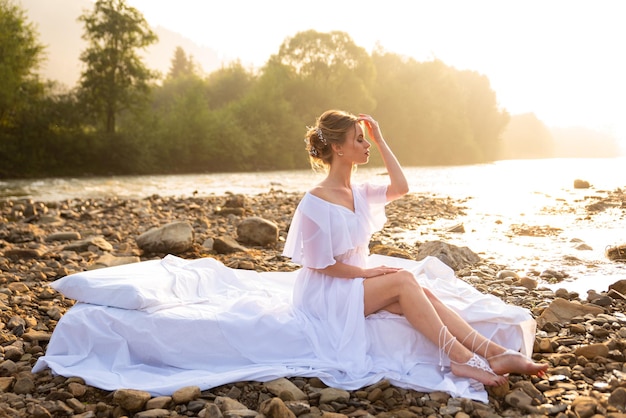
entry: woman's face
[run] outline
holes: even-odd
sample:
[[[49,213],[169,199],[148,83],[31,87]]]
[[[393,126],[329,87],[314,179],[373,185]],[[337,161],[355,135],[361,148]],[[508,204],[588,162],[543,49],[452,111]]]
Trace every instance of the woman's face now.
[[[343,158],[351,160],[352,163],[357,164],[366,164],[369,160],[370,153],[368,149],[372,146],[366,139],[364,135],[364,131],[361,123],[354,123],[354,129],[348,131],[347,136],[341,151],[344,153]]]

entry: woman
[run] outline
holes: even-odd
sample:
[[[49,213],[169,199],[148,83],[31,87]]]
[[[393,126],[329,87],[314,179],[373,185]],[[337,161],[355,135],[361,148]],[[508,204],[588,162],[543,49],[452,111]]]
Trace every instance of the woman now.
[[[370,235],[384,225],[384,205],[408,193],[408,185],[401,166],[384,139],[378,124],[371,116],[363,114],[356,116],[342,111],[330,110],[319,116],[316,126],[309,128],[305,139],[313,168],[327,169],[327,177],[306,194],[296,210],[285,245],[284,254],[302,266],[294,290],[294,304],[297,312],[308,325],[312,344],[318,357],[333,357],[351,373],[359,374],[372,365],[367,360],[367,343],[360,340],[368,338],[364,324],[366,316],[382,311],[404,316],[414,329],[439,347],[441,365],[443,356],[449,357],[450,369],[454,375],[469,378],[488,386],[503,385],[507,373],[542,374],[549,365],[536,363],[517,351],[509,350],[483,337],[454,311],[445,305],[427,289],[421,287],[411,272],[400,268],[381,265],[370,267],[366,265]],[[352,176],[355,166],[368,163],[371,145],[365,137],[364,128],[381,155],[391,181],[387,186],[352,185]]]
[[[283,253],[304,267],[298,271],[266,272],[232,269],[212,257],[189,260],[170,255],[161,259],[75,273],[54,281],[51,286],[66,297],[78,301],[57,323],[45,353],[32,369],[36,373],[48,367],[57,375],[82,377],[86,383],[106,390],[129,388],[148,391],[155,396],[170,395],[181,387],[195,385],[203,390],[238,381],[267,381],[286,376],[319,377],[326,385],[353,391],[385,379],[397,386],[423,391],[441,391],[486,402],[488,398],[484,385],[500,385],[507,373],[541,374],[548,366],[535,363],[516,351],[531,352],[536,324],[526,309],[508,305],[494,296],[483,294],[455,277],[452,270],[436,258],[428,257],[420,262],[367,253],[371,234],[385,225],[385,204],[409,191],[403,172],[383,138],[376,122],[369,115],[354,116],[344,112],[330,111],[323,114],[307,134],[307,148],[314,165],[328,168],[327,177],[304,196],[293,217]],[[369,160],[370,144],[364,137],[364,127],[381,154],[390,178],[389,186],[353,185],[352,168]]]

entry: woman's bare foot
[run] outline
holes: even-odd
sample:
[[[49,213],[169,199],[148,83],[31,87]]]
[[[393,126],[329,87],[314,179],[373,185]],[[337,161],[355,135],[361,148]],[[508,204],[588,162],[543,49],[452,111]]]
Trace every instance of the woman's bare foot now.
[[[499,386],[505,383],[507,379],[506,377],[498,375],[491,369],[488,363],[476,354],[472,353],[472,355],[467,362],[460,362],[450,361],[450,367],[453,374],[460,377],[465,377],[476,380],[486,386]]]
[[[492,370],[497,374],[507,374],[511,373],[518,374],[523,374],[543,376],[549,365],[545,363],[536,363],[531,359],[519,352],[507,349],[500,354],[492,356],[487,359]]]

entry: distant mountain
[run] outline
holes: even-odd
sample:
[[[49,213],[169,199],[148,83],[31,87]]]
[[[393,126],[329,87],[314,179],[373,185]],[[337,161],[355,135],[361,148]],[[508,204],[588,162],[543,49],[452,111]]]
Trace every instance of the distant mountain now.
[[[80,54],[86,47],[86,43],[81,37],[83,33],[83,25],[77,19],[84,11],[93,9],[93,2],[86,0],[20,0],[21,7],[26,11],[29,21],[33,23],[39,35],[40,42],[46,46],[46,60],[42,66],[40,73],[44,78],[58,81],[70,87],[74,87],[80,76],[82,68],[82,63],[79,59]],[[223,65],[217,51],[199,45],[177,33],[160,26],[151,29],[157,34],[159,42],[146,49],[144,55],[146,65],[151,69],[160,71],[164,74],[168,72],[175,49],[178,45],[199,64],[203,71],[209,73]]]
[[[551,128],[551,132],[553,136],[555,144],[555,151],[558,157],[569,158],[611,158],[621,155],[619,143],[614,135],[582,127],[570,127],[568,128]]]
[[[502,136],[499,159],[576,158],[611,158],[620,156],[621,152],[617,138],[613,135],[582,127],[561,128],[557,127],[548,127],[532,113],[512,115],[508,125]]]

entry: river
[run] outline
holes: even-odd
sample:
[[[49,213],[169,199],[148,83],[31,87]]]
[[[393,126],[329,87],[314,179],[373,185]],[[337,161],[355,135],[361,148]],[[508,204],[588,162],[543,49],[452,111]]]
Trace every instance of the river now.
[[[414,231],[406,231],[399,234],[407,242],[441,239],[452,244],[468,247],[482,256],[519,272],[540,271],[547,269],[561,270],[570,275],[568,282],[557,285],[585,295],[588,288],[604,292],[608,285],[620,279],[626,279],[626,264],[609,261],[604,254],[607,247],[626,243],[626,215],[624,209],[614,208],[590,217],[580,210],[563,210],[569,207],[585,207],[583,202],[608,191],[626,187],[626,157],[606,159],[556,159],[500,161],[488,164],[444,167],[404,167],[412,192],[440,197],[466,199],[466,215],[452,221],[443,219]],[[0,200],[28,198],[38,201],[57,201],[74,198],[98,198],[116,196],[121,198],[140,199],[155,194],[178,197],[220,195],[227,192],[253,194],[276,190],[303,192],[324,176],[303,169],[299,171],[142,176],[120,176],[85,178],[55,178],[31,180],[0,180]],[[560,233],[546,236],[522,236],[510,234],[514,225],[560,228]],[[386,178],[381,168],[359,167],[354,181],[384,182]],[[462,222],[466,232],[461,234],[444,232],[449,226]],[[588,189],[574,189],[573,184],[576,179],[588,181],[592,187]],[[592,250],[576,250],[582,240]]]

